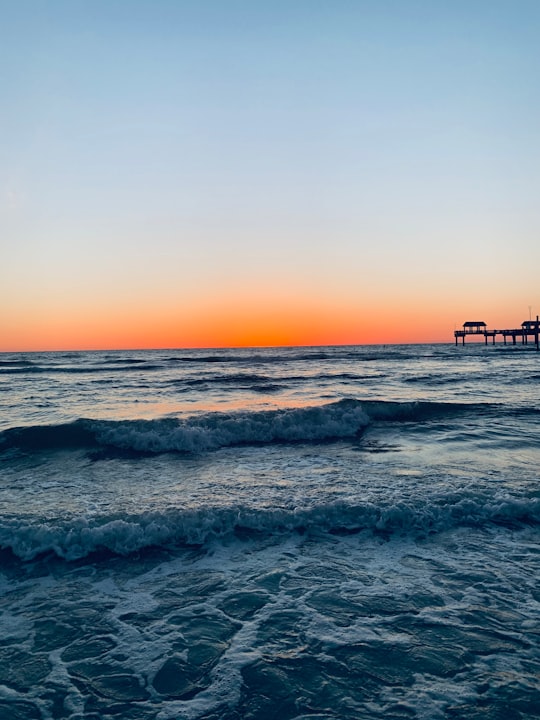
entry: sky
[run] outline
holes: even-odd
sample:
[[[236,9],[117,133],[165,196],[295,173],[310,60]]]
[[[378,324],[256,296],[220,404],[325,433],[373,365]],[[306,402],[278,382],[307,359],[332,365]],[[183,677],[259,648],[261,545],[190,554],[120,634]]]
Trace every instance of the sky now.
[[[515,327],[540,312],[540,2],[534,0],[51,0],[0,0],[0,351],[26,350],[453,342],[453,331],[467,320],[483,320],[491,327]]]

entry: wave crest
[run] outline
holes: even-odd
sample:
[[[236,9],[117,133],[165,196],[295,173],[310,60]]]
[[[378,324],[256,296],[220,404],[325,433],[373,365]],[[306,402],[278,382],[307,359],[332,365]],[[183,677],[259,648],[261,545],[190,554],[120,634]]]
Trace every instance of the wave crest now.
[[[489,412],[490,405],[424,402],[389,402],[345,399],[325,405],[250,412],[210,413],[184,418],[163,418],[148,420],[125,420],[117,421],[82,419],[66,424],[50,426],[35,426],[11,428],[0,433],[0,453],[9,450],[22,450],[26,452],[38,452],[48,450],[103,447],[143,453],[162,453],[166,452],[201,453],[235,445],[307,442],[321,442],[358,437],[371,422],[421,422],[468,413]]]
[[[262,444],[323,441],[356,436],[369,424],[369,418],[359,403],[336,403],[327,406],[232,414],[214,413],[185,420],[170,419],[107,424],[100,424],[96,434],[100,443],[121,448],[145,452],[202,452],[242,444]]]
[[[160,512],[146,512],[136,515],[96,518],[80,517],[34,524],[19,519],[5,520],[0,523],[0,547],[10,550],[22,560],[31,560],[49,551],[66,560],[77,560],[102,550],[125,556],[152,546],[169,547],[181,545],[203,545],[214,540],[239,534],[243,537],[292,533],[325,533],[347,535],[365,531],[373,533],[422,536],[461,526],[478,527],[489,525],[516,527],[540,523],[540,498],[490,497],[486,494],[466,496],[455,493],[440,498],[391,502],[385,505],[370,503],[350,504],[340,502],[303,508],[283,509],[251,508],[246,506],[202,507],[196,510],[176,508]]]
[[[353,401],[342,401],[323,406],[252,412],[222,413],[211,413],[184,419],[170,418],[147,420],[106,421],[81,419],[71,423],[55,426],[34,426],[8,429],[0,435],[0,451],[11,449],[34,451],[102,446],[147,453],[179,452],[198,453],[241,444],[258,444],[324,441],[357,436],[370,423],[361,403]]]

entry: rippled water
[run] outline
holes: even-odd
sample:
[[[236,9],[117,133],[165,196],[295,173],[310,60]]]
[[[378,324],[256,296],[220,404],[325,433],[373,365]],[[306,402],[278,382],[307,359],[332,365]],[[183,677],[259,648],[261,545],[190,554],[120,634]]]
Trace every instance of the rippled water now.
[[[540,718],[539,592],[540,357],[533,348],[471,345],[464,348],[444,345],[193,351],[0,354],[0,692],[0,718],[169,720],[176,718],[280,718]]]

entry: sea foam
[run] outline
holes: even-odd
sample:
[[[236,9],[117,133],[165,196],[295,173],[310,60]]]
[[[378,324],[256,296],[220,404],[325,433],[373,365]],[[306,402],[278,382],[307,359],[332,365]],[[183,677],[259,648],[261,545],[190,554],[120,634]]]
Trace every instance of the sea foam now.
[[[402,402],[362,401],[347,399],[323,405],[263,411],[222,413],[216,412],[185,418],[168,417],[149,420],[101,420],[83,419],[60,425],[10,428],[0,434],[0,451],[16,448],[29,451],[102,446],[147,453],[181,452],[186,453],[200,453],[234,445],[311,442],[319,442],[358,437],[371,422],[422,422],[436,418],[486,410],[490,405],[425,402]]]
[[[483,527],[487,525],[517,528],[540,523],[540,498],[502,496],[493,498],[486,493],[463,492],[459,493],[443,493],[429,498],[421,497],[377,503],[373,502],[355,503],[343,501],[301,507],[281,508],[257,508],[244,504],[219,507],[208,505],[195,509],[171,508],[165,511],[149,511],[136,514],[95,517],[80,516],[42,522],[30,522],[25,519],[0,520],[0,547],[11,551],[23,560],[29,560],[49,551],[63,558],[74,560],[102,550],[125,555],[150,547],[180,545],[202,545],[216,539],[237,535],[245,538],[287,533],[327,533],[337,535],[349,535],[365,531],[386,536],[405,534],[420,537],[458,527]]]

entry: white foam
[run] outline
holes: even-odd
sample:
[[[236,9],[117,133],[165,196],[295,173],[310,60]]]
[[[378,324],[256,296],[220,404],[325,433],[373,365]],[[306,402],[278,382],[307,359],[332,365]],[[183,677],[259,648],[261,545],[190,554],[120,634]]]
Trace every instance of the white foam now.
[[[29,560],[42,553],[51,551],[69,560],[77,559],[102,549],[125,555],[146,547],[176,544],[201,545],[213,539],[231,535],[237,528],[266,534],[298,532],[324,532],[345,533],[366,530],[390,533],[408,533],[424,535],[458,526],[480,526],[488,523],[507,524],[540,522],[540,498],[508,497],[493,497],[485,493],[455,493],[435,493],[429,498],[415,494],[407,500],[395,499],[390,496],[383,502],[352,502],[345,500],[330,503],[274,508],[254,505],[202,506],[196,510],[173,507],[166,510],[112,517],[79,516],[63,520],[34,523],[19,519],[4,520],[0,527],[0,546],[11,549],[20,558]]]
[[[143,452],[201,452],[241,444],[284,442],[319,441],[328,439],[353,437],[369,424],[370,419],[359,402],[339,402],[316,407],[300,408],[232,414],[214,413],[181,420],[169,419],[146,421],[130,421],[110,423],[100,422],[92,423],[100,443]]]

